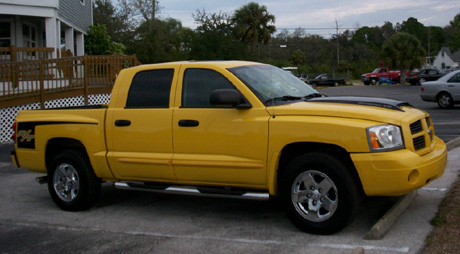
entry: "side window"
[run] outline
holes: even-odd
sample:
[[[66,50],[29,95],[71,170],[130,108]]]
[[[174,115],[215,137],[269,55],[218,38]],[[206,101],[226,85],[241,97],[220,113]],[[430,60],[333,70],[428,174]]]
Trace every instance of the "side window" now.
[[[169,103],[171,86],[174,73],[174,69],[164,69],[160,70],[153,70],[143,71],[136,74],[133,79],[131,85],[128,95],[126,106],[126,108],[169,108]]]
[[[212,70],[204,69],[187,69],[185,72],[184,77],[182,95],[182,107],[195,108],[206,108],[217,107],[210,103],[209,99],[210,99],[211,92],[217,89],[236,89],[229,80],[219,73]]]
[[[447,81],[450,83],[460,83],[460,73],[458,73],[452,77]]]

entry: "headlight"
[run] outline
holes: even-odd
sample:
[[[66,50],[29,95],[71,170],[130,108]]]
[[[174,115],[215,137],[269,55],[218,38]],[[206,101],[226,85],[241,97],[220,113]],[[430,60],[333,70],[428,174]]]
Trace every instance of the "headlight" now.
[[[375,126],[367,128],[367,133],[370,150],[374,152],[387,151],[400,149],[404,149],[404,144],[402,135],[400,127],[393,125],[383,125]]]

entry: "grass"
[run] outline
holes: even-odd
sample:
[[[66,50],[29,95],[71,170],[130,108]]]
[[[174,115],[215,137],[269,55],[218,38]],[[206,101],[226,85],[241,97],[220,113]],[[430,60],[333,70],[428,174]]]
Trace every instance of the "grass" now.
[[[459,253],[460,249],[460,176],[459,176],[449,192],[444,198],[439,207],[436,215],[430,222],[434,227],[434,229],[426,239],[424,247],[420,253],[424,254],[451,253]]]

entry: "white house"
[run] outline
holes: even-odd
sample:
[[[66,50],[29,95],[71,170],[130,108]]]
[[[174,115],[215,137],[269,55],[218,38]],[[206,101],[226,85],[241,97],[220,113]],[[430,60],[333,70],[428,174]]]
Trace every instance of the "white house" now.
[[[49,47],[55,49],[54,56],[56,56],[57,49],[68,49],[75,55],[84,55],[84,36],[92,23],[92,0],[0,0],[0,47],[8,47],[13,45],[19,47]]]
[[[433,65],[436,68],[440,70],[443,69],[454,69],[459,67],[460,63],[460,50],[459,50],[454,53],[451,52],[450,48],[446,47],[443,47],[438,53],[434,60]]]

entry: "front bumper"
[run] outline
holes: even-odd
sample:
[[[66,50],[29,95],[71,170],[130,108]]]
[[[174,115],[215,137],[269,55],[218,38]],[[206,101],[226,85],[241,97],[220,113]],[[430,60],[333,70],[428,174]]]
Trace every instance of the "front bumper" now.
[[[357,170],[362,183],[365,194],[369,196],[393,196],[406,194],[413,190],[421,187],[440,177],[444,172],[447,160],[447,151],[445,143],[435,136],[436,142],[434,149],[429,153],[421,156],[407,149],[389,152],[378,153],[350,154]]]
[[[366,76],[362,75],[364,76],[361,76],[361,81],[365,82],[370,81],[370,77]]]

